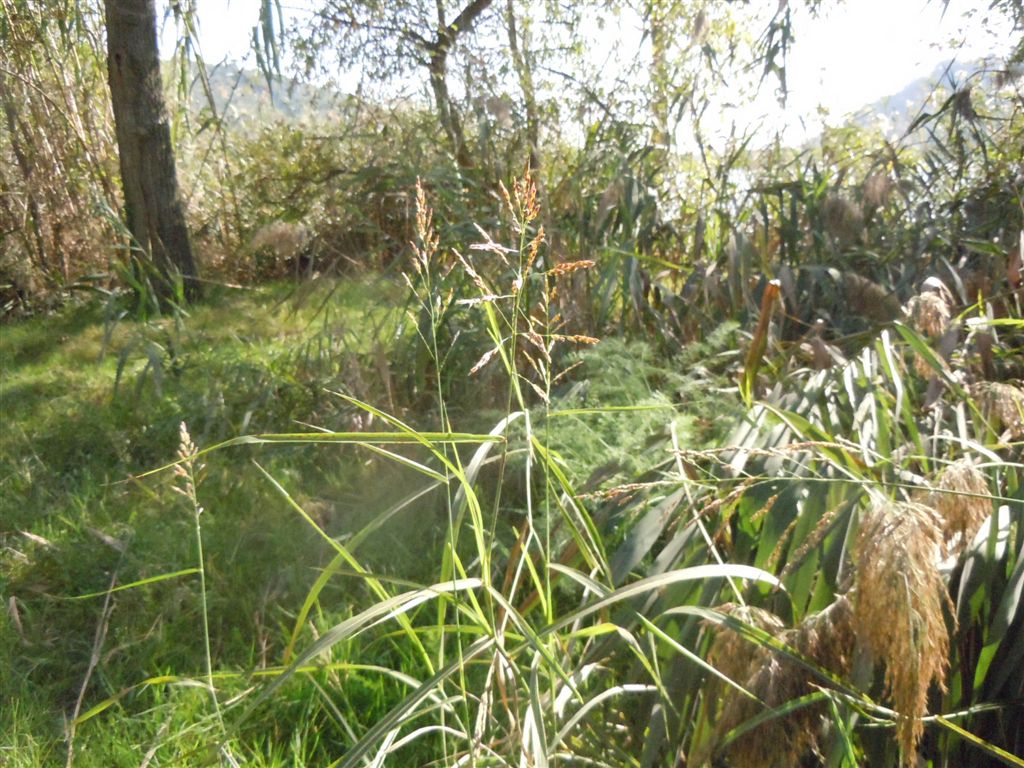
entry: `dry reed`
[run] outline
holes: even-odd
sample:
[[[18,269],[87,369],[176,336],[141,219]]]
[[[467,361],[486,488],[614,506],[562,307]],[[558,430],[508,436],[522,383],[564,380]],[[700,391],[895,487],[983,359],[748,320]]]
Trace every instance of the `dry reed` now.
[[[933,342],[937,342],[950,330],[952,319],[953,297],[948,288],[937,278],[932,277],[925,280],[919,293],[911,298],[903,310],[904,317],[909,325]],[[929,379],[936,374],[929,363],[920,354],[914,353],[914,367],[917,373],[924,378]]]
[[[943,538],[943,522],[933,509],[921,503],[878,503],[865,514],[855,545],[856,588],[854,600],[854,624],[858,642],[872,654],[876,662],[884,663],[887,692],[897,713],[897,736],[905,765],[915,762],[916,749],[923,733],[922,717],[926,714],[929,687],[934,683],[944,690],[948,664],[949,636],[943,609],[949,602],[946,586],[938,567]]]
[[[940,293],[935,291],[924,291],[910,299],[905,309],[905,313],[910,325],[918,331],[934,340],[941,338],[948,329],[951,319],[951,310],[950,305]]]
[[[744,687],[756,700],[720,683],[713,684],[712,690],[722,702],[712,737],[719,744],[728,732],[759,714],[766,708],[775,708],[813,692],[812,678],[807,668],[772,648],[754,643],[725,626],[717,631],[708,656],[709,662],[731,679]],[[840,676],[848,674],[853,644],[852,607],[845,597],[841,597],[819,613],[809,616],[797,627],[786,630],[780,619],[767,611],[749,606],[725,605],[721,611],[763,630],[813,664]],[[740,768],[782,768],[799,764],[806,756],[818,754],[822,728],[823,704],[800,708],[762,723],[733,741],[725,750],[730,765]]]
[[[983,417],[996,432],[1001,434],[1002,439],[1011,440],[1024,438],[1024,392],[1016,386],[1007,383],[983,381],[973,384],[970,389],[972,395],[975,399]]]
[[[929,494],[929,501],[941,518],[946,554],[952,554],[965,547],[992,511],[987,477],[974,464],[969,458],[963,458],[947,466],[940,474],[934,488]]]

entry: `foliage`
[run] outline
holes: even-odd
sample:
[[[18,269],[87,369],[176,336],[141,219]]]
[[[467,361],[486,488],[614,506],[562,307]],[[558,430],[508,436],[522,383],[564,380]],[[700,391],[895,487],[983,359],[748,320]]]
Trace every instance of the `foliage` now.
[[[97,280],[96,274],[109,270],[110,248],[95,249],[96,243],[111,242],[112,229],[99,211],[115,209],[113,126],[108,101],[95,97],[105,86],[105,55],[100,47],[102,15],[93,6],[72,12],[74,4],[59,2],[14,2],[4,2],[0,16],[0,45],[5,49],[0,77],[0,100],[4,121],[0,149],[3,159],[0,227],[0,312],[33,307],[58,287],[62,289],[87,288]]]
[[[404,511],[407,500],[358,526],[346,540],[329,537],[318,505],[279,464],[257,470],[283,507],[302,519],[329,558],[290,625],[280,667],[267,670],[275,680],[256,694],[235,688],[228,658],[211,653],[206,679],[219,705],[198,716],[205,736],[192,746],[158,737],[160,750],[215,745],[226,754],[256,759],[262,748],[251,736],[298,691],[314,705],[305,717],[331,731],[307,757],[344,754],[345,765],[372,753],[417,761],[521,755],[532,762],[571,754],[604,763],[700,761],[722,754],[735,765],[789,764],[816,753],[826,762],[911,760],[917,752],[980,756],[1018,747],[999,725],[1004,709],[982,673],[968,689],[946,674],[1014,658],[1021,502],[1018,412],[993,410],[1016,390],[1004,384],[965,383],[950,371],[971,359],[934,347],[948,332],[923,313],[881,333],[852,360],[814,368],[772,363],[779,381],[720,449],[693,445],[692,417],[659,417],[678,399],[721,385],[708,362],[680,374],[657,364],[643,368],[644,345],[597,347],[564,377],[564,345],[589,341],[562,328],[555,293],[584,263],[551,265],[544,255],[534,188],[528,179],[505,195],[514,247],[487,238],[465,253],[442,251],[421,189],[412,276],[417,335],[429,354],[421,389],[440,398],[429,411],[416,394],[416,415],[439,427],[423,431],[367,403],[342,382],[338,403],[363,413],[354,430],[259,436],[255,442],[356,443],[394,462],[413,478],[408,499],[434,498],[442,513],[433,558],[368,567],[365,544]],[[455,407],[449,376],[463,377],[462,359],[477,358],[471,376],[495,366],[506,375],[508,410],[488,434],[455,428],[473,412]],[[149,688],[176,684],[174,675],[135,681],[81,716],[79,733]],[[482,325],[483,337],[468,336],[470,353],[452,357],[451,324]],[[927,727],[921,716],[936,709],[962,718],[985,739],[964,741],[961,727],[944,714]],[[976,633],[986,661],[958,642],[953,616]],[[401,684],[374,684],[375,706],[359,707],[362,686],[383,673]],[[208,639],[224,631],[215,581]],[[989,348],[994,360],[1005,355],[1016,323],[994,326],[1011,334]],[[606,435],[633,460],[594,447],[594,435]],[[460,303],[451,293],[455,273],[475,295]],[[638,386],[656,387],[652,411],[636,400]],[[387,397],[403,403],[412,391],[393,387]],[[131,584],[127,596],[151,589],[151,580]],[[587,372],[587,360],[608,360],[606,370]],[[190,492],[194,508],[204,503],[202,484]],[[915,574],[921,583],[907,590],[900,574]],[[185,463],[211,460],[189,448]],[[890,740],[870,722],[896,729]],[[337,578],[360,585],[334,591]],[[726,328],[710,346],[728,344]],[[691,360],[709,359],[698,346]]]
[[[782,12],[757,44],[744,38],[731,11],[645,2],[643,23],[676,34],[649,67],[650,92],[594,81],[582,62],[573,81],[549,70],[558,40],[584,41],[573,9],[544,29],[514,2],[480,17],[490,30],[518,21],[519,61],[498,49],[467,70],[480,41],[467,34],[452,47],[450,100],[463,118],[468,165],[439,137],[438,116],[415,102],[353,96],[340,102],[337,123],[233,124],[224,105],[177,123],[192,217],[206,260],[237,288],[214,288],[204,304],[167,316],[130,306],[115,286],[138,280],[128,261],[102,298],[3,326],[0,406],[11,427],[0,449],[0,564],[8,620],[0,629],[0,726],[13,765],[139,763],[208,764],[301,765],[424,764],[775,765],[1021,765],[1024,546],[1022,308],[1020,275],[1022,118],[1017,80],[972,79],[938,92],[902,138],[850,126],[826,132],[814,147],[760,147],[746,137],[695,152],[665,146],[665,123],[699,107],[700,95],[666,92],[667,69],[765,49],[755,75],[774,74],[792,33]],[[76,43],[65,34],[38,50],[27,43],[55,32],[34,16],[12,52],[25,96],[23,146],[54,163],[72,201],[103,201],[99,177],[71,185],[80,158],[50,156],[28,106],[98,86],[38,66]],[[7,253],[66,289],[78,272],[55,273],[36,234],[19,221],[80,222],[14,166]],[[117,238],[115,215],[91,221],[82,271]],[[507,125],[484,102],[518,90]],[[578,136],[563,128],[568,108],[584,116]],[[73,125],[71,107],[54,119],[53,136]]]

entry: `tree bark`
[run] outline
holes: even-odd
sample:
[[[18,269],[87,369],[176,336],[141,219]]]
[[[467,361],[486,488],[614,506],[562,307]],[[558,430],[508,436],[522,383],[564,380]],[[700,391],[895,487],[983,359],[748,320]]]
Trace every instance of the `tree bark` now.
[[[126,223],[145,262],[153,267],[154,287],[163,300],[172,298],[176,279],[181,276],[186,300],[199,295],[198,271],[191,247],[177,178],[168,117],[164,102],[157,41],[155,0],[105,0],[108,49],[108,76],[115,122],[125,206]]]
[[[506,0],[505,16],[511,58],[521,89],[526,117],[526,135],[529,151],[529,166],[536,186],[540,210],[540,221],[544,228],[550,266],[570,260],[565,234],[553,216],[552,203],[548,196],[544,176],[543,158],[540,143],[541,118],[531,66],[527,33],[520,30],[516,15],[515,0]],[[592,305],[589,296],[588,275],[586,271],[578,271],[566,276],[567,286],[558,293],[558,310],[574,333],[592,333],[593,321],[589,309]]]
[[[447,85],[447,47],[438,46],[431,48],[429,68],[430,83],[434,95],[439,122],[446,134],[459,167],[465,169],[473,166],[472,158],[468,150],[457,109],[453,103]]]
[[[437,5],[438,25],[437,37],[426,46],[429,57],[429,71],[431,87],[433,91],[440,121],[452,147],[459,166],[464,169],[473,168],[473,160],[466,142],[457,108],[450,95],[447,83],[447,72],[448,54],[460,35],[470,30],[482,14],[492,4],[494,0],[471,0],[450,24],[446,23],[443,5],[440,1]]]
[[[530,166],[539,181],[541,174],[540,148],[539,144],[540,126],[540,118],[537,106],[531,67],[527,57],[525,35],[521,45],[520,36],[515,11],[515,0],[507,0],[506,9],[506,18],[510,52],[514,67],[516,71],[522,93],[526,115],[526,136],[529,147],[529,156]]]

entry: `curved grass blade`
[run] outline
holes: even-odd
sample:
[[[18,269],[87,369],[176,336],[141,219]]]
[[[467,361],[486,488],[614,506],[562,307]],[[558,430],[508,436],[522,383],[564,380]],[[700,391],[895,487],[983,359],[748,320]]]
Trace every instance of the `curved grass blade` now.
[[[767,583],[784,591],[784,585],[772,574],[751,566],[737,564],[713,565],[696,566],[670,571],[642,579],[615,590],[595,601],[567,614],[538,632],[538,637],[544,637],[571,625],[580,619],[616,604],[681,582],[714,579],[742,579]]]
[[[455,592],[470,590],[481,587],[482,583],[479,579],[471,578],[436,584],[426,588],[405,592],[382,601],[334,626],[296,657],[292,663],[256,700],[249,708],[249,714],[260,703],[271,695],[301,667],[314,658],[338,643],[356,636],[367,629],[391,619],[400,617],[431,599],[446,596]]]
[[[488,442],[501,442],[503,438],[480,434],[452,432],[416,432],[412,430],[392,432],[326,432],[318,431],[310,433],[273,433],[239,436],[197,451],[190,459],[193,460],[215,451],[242,445],[281,444],[328,444],[381,445],[420,444],[430,448],[435,444],[476,444]],[[183,460],[177,460],[133,476],[137,479],[157,474],[181,464]],[[367,405],[376,415],[383,413]],[[355,399],[345,397],[356,403]]]
[[[337,557],[342,559],[355,571],[359,573],[378,599],[386,600],[392,597],[380,581],[372,576],[358,561],[348,549],[331,537],[312,519],[283,486],[258,463],[254,461],[255,465],[285,500],[324,541],[335,550]],[[294,646],[312,606],[326,582],[322,573],[307,595],[303,608],[296,620],[285,658],[289,658]],[[428,669],[432,669],[429,655],[404,615],[400,615],[399,620],[427,665]]]
[[[1024,759],[1013,755],[993,744],[964,729],[942,716],[936,716],[935,719],[941,726],[958,735],[970,744],[995,757],[1008,765],[1018,768],[1024,768]]]
[[[101,591],[81,595],[69,596],[63,596],[55,595],[53,599],[64,600],[81,600],[107,596],[110,594],[164,581],[185,576],[199,573],[199,569],[194,567],[143,579]]]
[[[897,321],[893,323],[897,331],[914,351],[918,354],[947,386],[961,398],[967,398],[967,393],[959,382],[953,377],[945,363],[920,334],[911,328]]]
[[[419,705],[433,694],[440,684],[455,675],[461,673],[465,664],[483,653],[496,643],[496,637],[482,637],[463,650],[459,657],[421,684],[419,688],[370,728],[356,744],[352,746],[341,761],[337,764],[338,768],[352,768],[360,763],[374,746],[390,732],[399,729],[401,725]]]
[[[727,747],[739,738],[767,722],[787,716],[791,713],[815,704],[827,697],[821,690],[804,695],[762,712],[728,731],[717,746],[719,750]]]

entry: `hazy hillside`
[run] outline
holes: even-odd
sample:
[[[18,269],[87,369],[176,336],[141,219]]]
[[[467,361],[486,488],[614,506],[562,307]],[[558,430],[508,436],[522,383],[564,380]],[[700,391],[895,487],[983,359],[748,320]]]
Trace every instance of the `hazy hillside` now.
[[[981,93],[993,93],[997,87],[995,83],[996,71],[991,69],[991,63],[981,59],[963,62],[948,60],[940,63],[926,76],[911,81],[897,92],[874,101],[851,114],[850,119],[856,124],[866,128],[876,128],[889,138],[896,138],[904,134],[916,119],[926,112],[933,112],[939,108],[954,90],[972,86],[974,99]]]
[[[354,98],[311,84],[285,78],[277,78],[270,86],[262,73],[249,69],[243,69],[230,61],[211,68],[208,73],[211,91],[217,113],[232,123],[244,122],[250,119],[263,121],[281,119],[291,122],[324,121],[341,119]],[[210,108],[208,100],[200,82],[195,77],[190,96],[191,107],[197,112]]]
[[[229,62],[215,66],[209,72],[209,80],[217,112],[233,124],[281,119],[290,122],[313,122],[341,120],[356,103],[356,97],[335,92],[327,88],[286,78],[279,79],[270,87],[262,73]],[[994,90],[994,72],[984,72],[985,60],[962,62],[948,60],[938,63],[929,74],[909,82],[898,91],[865,105],[850,114],[849,119],[861,127],[879,129],[887,138],[897,139],[924,112],[938,109],[954,88],[969,83],[986,91]],[[197,113],[208,108],[208,101],[196,77],[191,93],[191,106]]]

